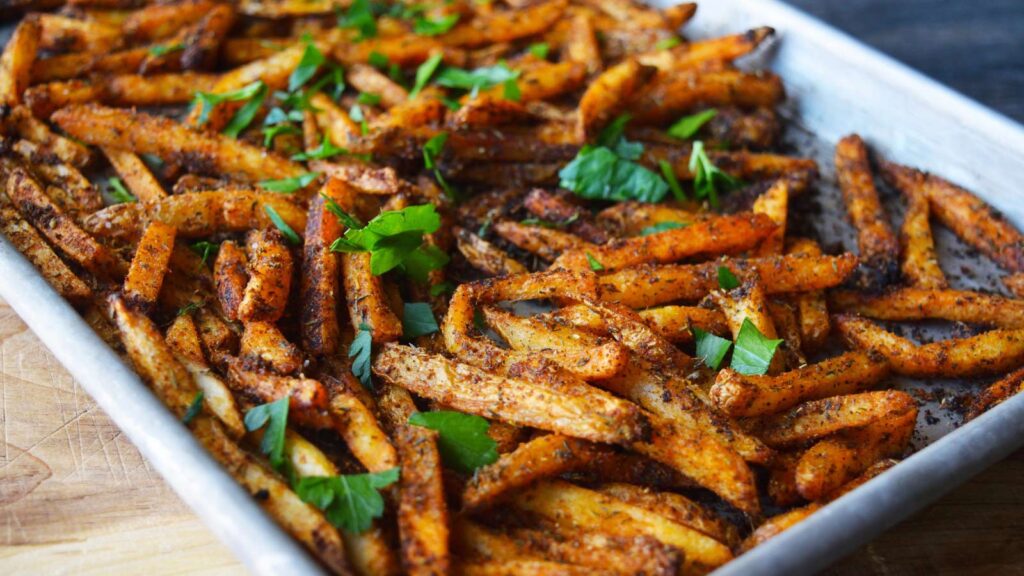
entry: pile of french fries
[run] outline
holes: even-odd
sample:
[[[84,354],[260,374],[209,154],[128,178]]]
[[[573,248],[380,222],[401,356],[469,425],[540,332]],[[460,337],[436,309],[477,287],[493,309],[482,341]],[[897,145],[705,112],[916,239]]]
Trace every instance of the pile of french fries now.
[[[322,0],[178,0],[26,0],[3,4],[26,12],[0,56],[0,230],[109,343],[128,357],[155,393],[279,524],[337,574],[701,574],[721,566],[894,465],[910,448],[919,406],[890,379],[1001,377],[976,397],[970,418],[1024,388],[1024,299],[952,289],[935,255],[932,216],[1006,271],[1006,290],[1024,298],[1024,238],[977,196],[939,177],[877,159],[879,176],[902,193],[907,214],[896,231],[879,199],[867,146],[855,135],[835,147],[836,174],[857,240],[857,253],[824,254],[817,240],[790,235],[793,197],[815,193],[816,163],[779,153],[781,80],[771,73],[742,71],[733,64],[773,38],[769,27],[696,42],[679,35],[695,4],[656,10],[630,0],[447,1],[412,4]],[[938,319],[991,328],[968,337],[918,344],[877,323]]]

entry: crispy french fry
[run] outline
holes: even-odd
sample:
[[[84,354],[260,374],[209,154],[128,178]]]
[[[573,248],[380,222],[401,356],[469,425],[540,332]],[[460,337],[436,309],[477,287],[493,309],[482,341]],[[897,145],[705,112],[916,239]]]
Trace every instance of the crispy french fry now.
[[[769,466],[769,475],[767,492],[773,503],[780,507],[792,506],[802,500],[796,485],[796,467],[804,451],[795,452],[779,452]]]
[[[246,236],[246,248],[250,275],[241,301],[238,307],[238,318],[243,321],[253,321],[260,320],[273,322],[280,318],[284,311],[291,286],[292,274],[292,257],[281,234],[275,228],[251,232]]]
[[[81,212],[97,210],[103,206],[103,200],[99,192],[77,168],[62,161],[45,148],[27,140],[18,140],[13,147],[13,151],[31,167],[31,171],[40,176],[47,185],[47,192],[61,208],[75,216],[77,222]]]
[[[62,161],[76,167],[82,167],[89,163],[91,156],[88,149],[80,143],[54,133],[46,124],[35,118],[27,108],[20,106],[15,108],[10,112],[9,120],[14,130],[23,138],[37,145],[43,153],[54,155]]]
[[[572,17],[569,24],[563,47],[567,61],[579,62],[584,65],[588,74],[594,74],[602,69],[602,59],[600,45],[598,41],[592,17],[583,11]]]
[[[149,314],[156,304],[165,275],[168,271],[168,264],[174,245],[176,232],[174,228],[158,222],[153,222],[148,226],[139,243],[131,262],[122,290],[126,305],[143,313]]]
[[[553,477],[582,467],[602,449],[586,441],[557,434],[548,434],[524,443],[511,452],[503,455],[496,462],[478,470],[467,484],[462,496],[463,509],[469,511],[478,511],[492,506],[510,494],[541,479]]]
[[[901,269],[904,279],[911,285],[919,288],[942,289],[949,285],[939,264],[929,221],[930,212],[928,199],[923,194],[904,191],[907,206],[900,232],[901,258]]]
[[[624,236],[630,236],[639,234],[646,228],[667,222],[671,222],[683,225],[688,225],[701,217],[696,212],[665,204],[652,204],[636,202],[621,202],[602,210],[597,216],[597,223]]]
[[[824,295],[820,290],[789,295],[790,301],[796,305],[800,332],[800,339],[802,347],[807,351],[814,351],[823,346],[829,335],[831,327],[828,308]],[[793,241],[786,250],[786,254],[820,257],[822,252],[815,241],[801,238]]]
[[[90,144],[133,151],[138,154],[153,154],[197,173],[214,173],[235,175],[247,180],[279,179],[298,176],[304,172],[300,165],[268,153],[264,149],[218,134],[198,132],[172,120],[129,110],[117,109],[89,104],[68,106],[54,113],[51,119],[66,132]]]
[[[543,189],[537,188],[530,191],[523,200],[523,207],[540,219],[561,224],[568,231],[593,244],[602,244],[608,241],[609,236],[607,232],[593,222],[589,213],[579,205],[573,203],[565,196],[548,192]]]
[[[862,427],[875,422],[895,419],[917,410],[915,402],[911,396],[901,391],[889,390],[845,395],[807,402],[787,411],[763,419],[755,425],[755,432],[768,446],[779,447],[790,446],[829,435],[844,430]]]
[[[496,11],[489,14],[480,14],[466,23],[461,23],[440,38],[445,44],[451,46],[472,47],[502,42],[506,42],[541,33],[555,22],[563,13],[568,3],[564,0],[548,0],[523,9],[508,11]]]
[[[117,280],[123,277],[127,270],[127,266],[116,253],[98,242],[94,238],[77,226],[44,192],[40,185],[27,171],[20,167],[14,167],[8,176],[6,192],[21,215],[37,229],[66,256],[90,272],[102,278]]]
[[[23,19],[16,28],[8,41],[0,58],[0,107],[3,111],[4,117],[13,108],[19,105],[22,101],[22,95],[29,84],[31,72],[36,58],[37,48],[40,42],[41,28],[38,16]]]
[[[527,268],[497,247],[469,231],[458,226],[455,230],[456,244],[459,251],[473,267],[488,274],[498,276],[526,273]]]
[[[731,70],[702,73],[690,70],[684,70],[657,77],[628,107],[636,122],[647,124],[672,121],[681,114],[699,104],[714,106],[725,105],[735,105],[747,107],[762,106],[772,106],[783,100],[784,94],[781,79],[771,74],[752,74]]]
[[[754,251],[754,256],[764,256],[783,253],[788,208],[789,186],[787,180],[778,180],[767,190],[756,199],[751,211],[756,214],[765,214],[776,224],[776,228]]]
[[[719,336],[729,334],[730,330],[725,318],[720,311],[698,307],[676,306],[670,305],[638,311],[641,318],[655,331],[663,337],[675,343],[689,343],[695,338],[691,328],[696,327]]]
[[[635,453],[606,452],[595,455],[583,469],[565,476],[590,484],[601,482],[613,482],[626,483],[663,489],[676,490],[696,487],[694,482],[679,472],[667,465]]]
[[[998,214],[985,202],[967,190],[932,174],[928,174],[890,162],[880,161],[880,170],[884,178],[895,187],[908,193],[921,194],[928,199],[931,212],[945,225],[951,229],[968,244],[976,248],[1010,273],[1024,272],[1024,237],[1006,218]]]
[[[642,54],[637,58],[644,64],[655,66],[666,72],[704,66],[709,63],[722,62],[730,62],[748,54],[774,35],[774,29],[767,27],[759,27],[743,33],[690,42],[667,50],[659,50]]]
[[[732,416],[756,416],[770,414],[793,407],[802,402],[858,392],[877,384],[890,373],[889,363],[882,355],[871,351],[855,351],[774,376],[743,375],[729,368],[720,371],[709,394],[719,409]]]
[[[581,526],[615,536],[648,536],[683,551],[685,555],[684,573],[694,570],[713,568],[730,560],[732,555],[727,546],[696,530],[644,509],[603,494],[561,481],[544,481],[516,495],[513,500],[516,507],[525,511],[540,515],[555,525],[559,531],[576,530]]]
[[[586,66],[577,62],[567,62],[549,63],[545,62],[530,66],[524,69],[517,82],[520,92],[520,102],[527,103],[553,99],[564,94],[574,91],[582,85],[586,76]],[[487,95],[501,96],[504,90],[503,86],[499,86],[480,92]]]
[[[38,14],[37,19],[39,26],[38,49],[54,52],[66,52],[71,51],[93,53],[109,51],[119,46],[121,42],[121,32],[118,27],[100,22],[73,18],[56,14]]]
[[[151,4],[129,13],[121,25],[122,31],[133,39],[141,41],[162,39],[171,36],[177,31],[200,20],[214,6],[213,2],[206,0],[184,0],[178,2],[163,4]]]
[[[405,191],[408,186],[397,174],[393,168],[372,166],[365,163],[356,161],[346,162],[338,162],[315,161],[310,163],[311,167],[330,177],[341,180],[358,191],[366,194],[381,195],[393,195]]]
[[[963,377],[999,373],[1018,368],[1024,361],[1024,329],[998,329],[967,338],[957,338],[920,345],[890,332],[868,320],[844,314],[833,317],[833,321],[842,338],[850,345],[859,348],[876,350],[887,358],[896,374],[914,377]]]
[[[862,294],[851,291],[836,291],[830,294],[830,303],[837,311],[853,313],[866,317],[882,320],[901,321],[936,319],[985,325],[1009,329],[1024,328],[1024,301],[978,292],[943,289],[902,288],[876,296]]]
[[[358,383],[348,382],[338,386],[331,386],[330,391],[331,398],[328,408],[334,428],[345,441],[353,455],[357,459],[371,472],[383,472],[399,465],[399,458],[394,446],[382,429],[370,409],[352,390]]]
[[[347,69],[346,79],[348,83],[361,92],[380,96],[380,102],[384,107],[389,108],[400,104],[406,101],[408,97],[408,91],[390,78],[373,67],[365,64],[354,64]]]
[[[1006,375],[988,387],[975,397],[964,420],[971,420],[979,416],[987,410],[1001,403],[1014,395],[1024,390],[1024,368],[1020,368]]]
[[[550,261],[556,260],[564,252],[576,249],[589,249],[595,246],[570,233],[555,229],[521,224],[513,221],[503,221],[495,223],[493,229],[496,234],[520,248]]]
[[[595,490],[622,501],[645,509],[697,530],[731,547],[739,542],[739,534],[736,528],[699,504],[681,495],[670,492],[657,492],[641,486],[622,483],[610,483],[596,487]]]
[[[272,402],[288,396],[290,408],[301,415],[308,414],[326,407],[328,402],[326,389],[319,381],[301,377],[290,377],[252,371],[248,369],[243,361],[236,359],[227,360],[228,384],[235,391],[253,398],[262,403]]]
[[[448,515],[444,495],[440,457],[437,447],[437,432],[425,428],[402,424],[393,433],[402,470],[400,482],[400,498],[398,510],[398,524],[401,537],[401,554],[404,571],[411,575],[446,574],[450,564],[448,540]]]
[[[217,294],[220,305],[227,319],[232,320],[238,320],[238,309],[242,301],[249,278],[247,257],[244,250],[233,241],[227,240],[220,244],[214,266],[214,272]]]
[[[336,218],[327,210],[324,198],[319,195],[311,199],[304,239],[301,284],[302,317],[301,328],[303,348],[315,355],[326,355],[337,351],[340,341],[340,329],[337,310],[340,292],[338,256],[330,250],[330,246],[341,234],[341,228]],[[333,199],[337,194],[331,190],[343,185],[334,179],[329,179],[321,193]]]
[[[451,125],[461,128],[484,128],[488,127],[512,125],[532,119],[532,114],[524,105],[518,102],[487,94],[465,99],[460,108],[451,115],[448,121]]]
[[[608,122],[621,112],[646,84],[656,70],[652,67],[645,66],[633,59],[628,59],[607,69],[594,79],[583,94],[579,103],[577,129],[578,137],[583,141],[592,140]]]
[[[104,148],[103,152],[127,187],[141,202],[150,203],[158,201],[167,196],[160,183],[156,180],[143,161],[133,153],[110,148]]]
[[[398,340],[402,334],[402,326],[400,320],[390,306],[384,290],[383,280],[378,276],[373,275],[370,268],[370,253],[346,253],[341,256],[344,286],[351,324],[354,330],[358,331],[365,325],[371,329],[374,343],[392,342]]]
[[[717,272],[719,266],[725,266],[741,277],[748,273],[757,273],[767,294],[771,295],[818,290],[839,285],[855,269],[857,258],[849,253],[838,256],[824,256],[814,257],[787,255],[745,260],[731,260],[691,265],[642,266],[622,270],[601,276],[599,280],[602,300],[620,303],[635,308],[644,308],[677,301],[697,301],[718,287]]]
[[[276,326],[272,322],[258,321],[246,322],[240,344],[240,356],[249,369],[256,370],[267,368],[281,375],[295,374],[302,366],[302,358],[299,349],[293,344],[289,342]]]
[[[436,400],[459,410],[498,418],[517,425],[530,426],[575,437],[601,442],[621,443],[645,436],[645,421],[634,405],[580,384],[572,391],[543,381],[549,374],[525,374],[520,378],[494,376],[477,368],[424,352],[415,348],[390,343],[385,345],[374,361],[374,373],[388,383],[405,388],[419,395]]]

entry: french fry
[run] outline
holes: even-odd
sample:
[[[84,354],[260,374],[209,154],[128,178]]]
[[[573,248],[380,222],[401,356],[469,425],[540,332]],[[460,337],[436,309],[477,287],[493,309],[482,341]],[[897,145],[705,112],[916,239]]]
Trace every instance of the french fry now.
[[[248,369],[243,361],[236,359],[227,360],[228,385],[237,392],[264,403],[272,402],[288,396],[290,408],[301,416],[308,416],[327,406],[328,396],[324,387],[319,381],[301,377],[291,377],[253,371]]]
[[[656,28],[669,29],[671,26],[665,15],[659,10],[628,0],[585,0],[584,4],[599,10],[618,22],[629,28]],[[694,4],[684,4],[680,7],[689,13],[695,8]],[[684,21],[689,17],[682,17]]]
[[[14,167],[8,176],[6,192],[21,215],[37,229],[67,257],[90,272],[102,278],[117,280],[123,277],[127,270],[127,265],[111,250],[98,242],[74,223],[44,192],[40,185],[27,171],[20,167]]]
[[[1024,329],[1024,301],[978,292],[943,289],[901,288],[877,296],[860,294],[852,291],[836,291],[830,294],[830,303],[838,311],[852,313],[869,318],[894,321],[907,321],[936,319],[985,325],[1008,329]]]
[[[594,380],[612,377],[625,367],[629,354],[628,350],[617,342],[604,340],[573,328],[546,323],[535,318],[519,317],[494,307],[484,307],[484,319],[509,345],[513,350],[531,353],[547,358],[569,372],[585,380]]]
[[[238,307],[238,318],[243,321],[275,321],[280,318],[284,311],[291,286],[292,274],[292,257],[281,234],[274,228],[260,231],[251,231],[246,238],[246,250],[249,266],[249,279],[241,301]]]
[[[448,515],[444,495],[440,457],[437,447],[437,431],[402,423],[393,433],[402,471],[400,482],[400,499],[398,509],[398,524],[401,537],[401,549],[402,563],[405,573],[412,575],[446,574],[450,565],[448,538]]]
[[[858,348],[875,350],[887,358],[895,374],[914,377],[964,377],[1005,372],[1019,367],[1024,361],[1024,329],[998,329],[967,338],[957,338],[920,345],[890,332],[868,320],[844,314],[833,317],[833,322],[842,338],[850,345]]]
[[[829,335],[831,327],[828,306],[824,295],[820,290],[789,295],[789,300],[796,305],[802,347],[808,352],[816,350],[823,346]],[[816,242],[812,240],[799,238],[793,241],[786,249],[786,254],[817,257],[821,256],[821,251]]]
[[[448,121],[451,125],[461,128],[483,128],[487,127],[511,125],[533,119],[531,112],[521,103],[492,95],[486,94],[465,99],[460,108],[451,115]]]
[[[136,155],[130,152],[108,148],[104,148],[103,152],[127,187],[141,202],[150,203],[158,201],[167,196],[160,183],[156,180],[143,161]]]
[[[38,14],[37,19],[39,27],[39,34],[38,45],[39,49],[54,52],[66,52],[71,51],[93,53],[109,51],[119,46],[121,42],[121,31],[116,27],[100,22],[73,18],[56,14]]]
[[[174,228],[155,221],[147,227],[132,258],[122,291],[126,305],[145,314],[150,313],[156,304],[165,275],[168,271],[168,263],[173,249],[176,232]]]
[[[511,221],[502,221],[494,224],[493,228],[494,232],[509,242],[526,251],[537,255],[549,261],[554,261],[564,252],[576,249],[588,249],[593,245],[570,233],[550,228],[527,225]]]
[[[40,42],[41,28],[38,16],[23,19],[16,28],[8,41],[0,58],[0,108],[5,116],[15,107],[22,103],[22,95],[29,84],[31,72],[36,56],[37,48]]]
[[[304,239],[301,284],[302,317],[301,328],[303,348],[316,355],[327,355],[337,350],[340,342],[340,329],[337,309],[340,292],[338,256],[330,250],[330,246],[341,234],[341,228],[336,218],[327,210],[324,198],[319,195],[311,199]],[[321,193],[333,199],[337,194],[331,190],[341,185],[337,180],[329,179]]]
[[[804,451],[794,451],[792,452],[779,452],[768,468],[769,474],[767,492],[773,503],[778,506],[786,507],[794,505],[802,500],[796,484],[796,467]]]
[[[185,0],[167,4],[151,4],[129,13],[122,23],[121,28],[124,33],[137,41],[156,40],[169,37],[181,29],[200,20],[208,12],[213,8],[214,3],[208,0]]]
[[[238,310],[244,296],[245,289],[249,280],[247,257],[244,250],[233,241],[227,240],[220,244],[214,266],[214,272],[217,294],[220,305],[227,319],[232,320],[238,320]]]
[[[380,102],[386,109],[400,104],[406,101],[408,97],[408,91],[381,72],[371,66],[363,64],[354,64],[348,68],[346,76],[348,83],[361,92],[380,96]]]
[[[18,140],[12,147],[14,152],[30,166],[32,171],[42,177],[48,185],[47,192],[67,211],[77,213],[101,209],[103,200],[99,192],[77,168],[62,161],[46,148],[26,140]]]
[[[560,389],[543,381],[547,374],[525,374],[520,378],[494,376],[477,368],[456,362],[409,347],[388,342],[373,363],[374,373],[387,382],[465,412],[495,417],[517,425],[530,426],[579,438],[600,442],[621,443],[644,437],[645,421],[635,406],[581,384],[574,390]]]
[[[553,99],[564,94],[574,91],[582,85],[586,76],[586,67],[578,62],[560,62],[556,63],[541,63],[525,68],[517,81],[520,92],[520,102],[527,103]],[[480,92],[488,95],[501,96],[504,90],[503,85]]]
[[[513,501],[516,507],[524,511],[540,515],[553,524],[561,531],[576,530],[581,526],[615,536],[648,536],[683,551],[685,555],[684,574],[694,570],[713,568],[730,560],[732,555],[727,546],[696,530],[639,507],[620,501],[615,498],[561,481],[544,481],[516,495]]]
[[[236,10],[232,5],[218,4],[207,13],[188,33],[183,40],[184,47],[180,56],[181,68],[188,70],[194,69],[203,70],[212,69],[217,63],[222,40],[228,34],[236,19]],[[147,73],[144,67],[143,73]]]
[[[903,222],[900,230],[901,262],[901,269],[904,279],[911,285],[919,288],[942,289],[947,287],[948,283],[937,259],[929,220],[930,212],[928,199],[922,194],[914,192],[904,192],[907,204]]]
[[[281,375],[295,374],[302,366],[302,360],[301,353],[295,345],[289,342],[276,326],[272,322],[260,321],[250,321],[245,324],[240,344],[240,355],[244,363],[252,370],[258,370],[267,368]]]
[[[778,180],[767,190],[756,199],[751,211],[756,214],[765,214],[776,224],[776,228],[757,248],[754,252],[754,256],[764,256],[783,253],[788,208],[789,186],[786,180]]]
[[[331,386],[329,392],[331,397],[328,409],[334,428],[346,443],[355,458],[371,472],[383,472],[399,465],[399,457],[394,446],[382,429],[370,409],[352,390],[360,384],[348,382],[340,386]]]
[[[759,27],[741,33],[685,43],[669,50],[661,50],[641,54],[638,58],[642,63],[653,66],[667,72],[699,67],[716,62],[729,62],[751,53],[774,34],[774,29],[767,27]]]
[[[594,568],[577,566],[545,560],[525,559],[510,559],[498,561],[457,561],[453,568],[453,573],[462,576],[510,576],[520,574],[529,574],[537,576],[585,576],[594,574]],[[599,569],[598,574],[602,573]]]
[[[1014,395],[1024,390],[1024,367],[1013,371],[992,384],[975,397],[965,420],[972,420],[991,408],[1001,403]]]
[[[19,214],[4,197],[0,203],[0,233],[39,270],[50,285],[62,296],[77,306],[84,306],[93,300],[93,293],[89,286],[70,269],[54,252],[39,233],[27,222]]]
[[[633,59],[628,59],[609,68],[594,79],[582,96],[578,108],[577,134],[580,140],[585,142],[594,139],[603,127],[623,110],[626,106],[645,85],[656,69],[646,66]]]
[[[844,430],[862,427],[877,421],[896,419],[918,409],[912,397],[902,391],[888,390],[887,391],[865,392],[810,401],[788,411],[764,418],[756,424],[754,432],[769,446],[783,448],[816,439]]]
[[[773,106],[782,100],[784,96],[782,84],[779,78],[771,74],[752,74],[731,70],[727,70],[703,73],[690,70],[684,70],[657,77],[627,108],[637,123],[646,124],[673,121],[676,117],[700,104],[711,106],[734,105],[746,107]]]
[[[502,455],[496,462],[478,470],[468,482],[462,496],[463,510],[476,511],[488,508],[510,494],[541,479],[553,477],[585,466],[590,459],[602,449],[589,442],[557,434],[542,435],[520,445],[514,451]]]
[[[89,163],[91,156],[87,148],[81,144],[70,139],[54,133],[46,124],[35,118],[27,108],[20,106],[15,108],[10,112],[8,120],[15,131],[23,138],[37,145],[45,153],[54,155],[62,161],[76,167],[83,167]]]
[[[696,327],[719,336],[729,334],[729,326],[721,312],[716,310],[698,307],[676,306],[669,305],[637,311],[641,318],[655,331],[663,337],[674,343],[690,343],[695,338],[691,328]]]
[[[667,222],[672,222],[687,225],[702,217],[695,212],[666,204],[652,204],[636,202],[621,202],[607,208],[598,213],[597,218],[598,224],[616,232],[622,236],[630,236],[639,234],[646,228]]]
[[[988,204],[967,190],[937,176],[920,172],[891,162],[880,161],[880,170],[884,178],[893,186],[908,193],[921,194],[928,199],[931,213],[966,242],[993,260],[1001,267],[1011,273],[1024,272],[1024,239],[1019,231],[1004,217],[995,212]]]
[[[139,154],[153,154],[165,160],[185,167],[193,172],[235,175],[247,180],[279,179],[298,176],[305,171],[294,162],[269,154],[265,150],[222,135],[196,131],[172,120],[143,113],[88,104],[68,106],[57,111],[51,116],[51,120],[71,135],[93,145],[129,150]]]
[[[671,492],[657,492],[644,487],[622,483],[610,483],[595,487],[596,491],[622,501],[645,509],[697,530],[731,547],[739,542],[739,534],[735,527],[695,502],[681,495]]]
[[[473,267],[490,275],[503,276],[528,272],[526,267],[510,257],[507,253],[464,228],[458,227],[454,230],[458,250]]]
[[[567,60],[584,64],[587,74],[594,74],[601,70],[602,66],[601,52],[592,18],[589,14],[581,12],[572,17],[569,23],[563,47]]]
[[[675,490],[692,488],[696,485],[685,476],[669,466],[635,453],[603,452],[592,458],[583,469],[565,476],[590,484],[601,482],[613,482],[633,484],[655,488]]]
[[[372,166],[358,161],[346,162],[334,161],[336,162],[315,161],[310,163],[310,167],[315,169],[330,177],[341,180],[362,193],[376,195],[392,195],[406,191],[407,185],[397,174],[393,168]]]
[[[512,41],[521,38],[541,33],[554,23],[563,13],[568,3],[564,0],[548,0],[526,8],[512,11],[496,11],[489,14],[480,14],[465,23],[461,23],[449,32],[439,38],[448,46],[473,47],[489,44]]]
[[[768,302],[768,310],[773,324],[776,328],[776,332],[783,341],[779,349],[779,358],[787,368],[799,367],[807,364],[807,359],[803,352],[799,325],[794,307],[785,301],[774,299]]]
[[[635,308],[644,308],[679,301],[694,301],[699,300],[718,287],[717,270],[722,265],[741,277],[748,273],[757,273],[767,294],[771,295],[819,290],[839,285],[855,269],[857,258],[849,253],[838,256],[826,256],[812,257],[787,255],[745,260],[731,260],[691,265],[642,266],[622,270],[601,276],[598,280],[603,300],[622,304]]]
[[[888,375],[890,370],[888,361],[880,354],[870,351],[854,351],[774,376],[743,375],[729,368],[720,371],[709,394],[719,409],[731,416],[757,416],[775,413],[792,407],[802,402],[862,391],[878,383]]]
[[[589,270],[591,258],[600,263],[603,270],[612,271],[647,263],[669,263],[693,256],[731,254],[753,247],[774,231],[775,225],[768,217],[758,214],[739,214],[702,221],[683,228],[672,229],[648,235],[614,241],[605,245],[583,250],[577,249],[564,253],[551,266],[574,270]]]
[[[537,188],[530,191],[523,200],[523,207],[540,219],[561,224],[566,230],[590,243],[597,244],[603,244],[608,240],[609,236],[607,232],[592,221],[589,213],[580,206],[569,201],[565,196],[551,193],[543,189]]]
[[[679,374],[689,369],[693,362],[692,358],[678,349],[644,323],[642,318],[629,308],[620,305],[603,303],[588,298],[584,303],[593,311],[602,317],[610,334],[632,352],[638,358],[642,358],[658,369],[669,374]]]
[[[370,268],[370,253],[346,253],[341,256],[344,286],[351,324],[354,330],[359,331],[365,324],[371,331],[374,343],[395,342],[402,336],[402,326],[400,320],[390,306],[384,290],[383,280],[378,276],[373,275]]]

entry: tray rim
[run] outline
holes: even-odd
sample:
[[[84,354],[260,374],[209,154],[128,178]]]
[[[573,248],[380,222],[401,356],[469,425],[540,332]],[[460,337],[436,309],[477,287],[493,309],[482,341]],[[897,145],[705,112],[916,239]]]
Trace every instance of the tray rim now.
[[[271,575],[287,570],[310,575],[324,572],[304,549],[269,518],[244,489],[233,480],[152,393],[143,382],[7,240],[0,235],[0,295],[125,434],[183,500],[252,573]],[[919,451],[885,473],[821,509],[800,524],[716,570],[715,575],[814,573],[933,501],[1024,444],[1024,394],[1020,394]],[[771,14],[771,24],[813,39],[841,46],[848,56],[872,65],[886,83],[903,87],[916,97],[932,98],[932,105],[970,118],[977,132],[987,132],[1024,157],[1024,126],[930,78],[792,6],[777,0],[706,0],[722,4],[748,6],[752,12]]]

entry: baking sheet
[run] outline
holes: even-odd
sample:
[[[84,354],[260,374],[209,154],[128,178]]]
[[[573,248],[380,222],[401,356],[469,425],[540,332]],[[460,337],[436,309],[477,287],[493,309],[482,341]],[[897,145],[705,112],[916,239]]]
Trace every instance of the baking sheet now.
[[[710,0],[700,3],[697,18],[685,30],[696,37],[711,37],[766,24],[775,27],[780,38],[755,58],[783,76],[790,98],[784,111],[792,123],[785,140],[795,153],[817,156],[823,173],[816,195],[793,203],[828,247],[853,249],[852,231],[842,223],[842,210],[831,169],[831,142],[854,130],[864,136],[871,147],[891,159],[934,171],[977,192],[1020,225],[1024,219],[1013,185],[1024,171],[1024,131],[1018,125],[946,89],[787,6],[772,0]],[[303,549],[275,526],[248,495],[203,450],[137,378],[5,240],[0,243],[0,293],[178,493],[255,574],[321,573]],[[716,574],[799,574],[818,570],[1024,444],[1024,397],[1015,398],[961,429],[957,412],[948,406],[982,384],[901,382],[899,386],[913,391],[922,403],[921,422],[913,444],[922,450],[873,481],[829,505],[802,524],[718,570]],[[968,251],[947,230],[935,230],[941,261],[957,287],[991,289],[999,287],[997,269]],[[945,335],[942,327],[913,334],[929,339]],[[886,202],[898,223],[899,201]],[[8,30],[0,31],[0,43],[6,40]]]

